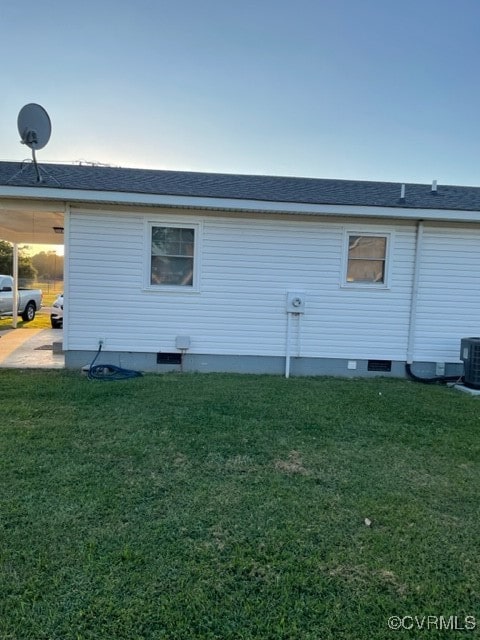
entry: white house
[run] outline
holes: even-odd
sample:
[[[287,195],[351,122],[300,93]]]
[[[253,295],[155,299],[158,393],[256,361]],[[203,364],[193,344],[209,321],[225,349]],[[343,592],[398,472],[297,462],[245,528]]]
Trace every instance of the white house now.
[[[67,368],[89,364],[102,340],[104,362],[145,371],[186,370],[286,373],[293,375],[403,375],[408,361],[419,375],[461,372],[460,338],[480,334],[480,188],[409,184],[157,171],[74,165],[42,165],[40,184],[31,164],[0,162],[0,238],[16,242],[58,242],[52,227],[63,227],[65,248],[65,295],[64,344]]]

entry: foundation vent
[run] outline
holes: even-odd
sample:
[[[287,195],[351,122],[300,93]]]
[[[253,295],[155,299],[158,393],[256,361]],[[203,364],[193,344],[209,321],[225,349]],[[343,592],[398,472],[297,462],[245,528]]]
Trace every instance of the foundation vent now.
[[[157,364],[176,364],[181,365],[182,361],[182,354],[177,352],[158,352],[157,355]]]
[[[368,371],[377,372],[391,372],[392,361],[388,360],[368,360],[368,364],[367,369]]]

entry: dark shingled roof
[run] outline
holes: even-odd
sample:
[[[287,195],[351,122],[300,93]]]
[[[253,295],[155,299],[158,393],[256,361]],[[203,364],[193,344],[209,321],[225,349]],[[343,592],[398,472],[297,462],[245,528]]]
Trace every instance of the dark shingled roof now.
[[[160,195],[239,199],[262,201],[293,203],[437,209],[448,209],[474,211],[480,211],[480,188],[439,185],[437,193],[432,194],[431,185],[405,184],[405,202],[400,201],[401,183],[323,179],[271,176],[225,174],[121,168],[101,166],[58,164],[44,164],[40,166],[43,182],[37,183],[33,163],[0,162],[0,185],[6,186],[33,187],[44,189],[47,198],[49,188]]]

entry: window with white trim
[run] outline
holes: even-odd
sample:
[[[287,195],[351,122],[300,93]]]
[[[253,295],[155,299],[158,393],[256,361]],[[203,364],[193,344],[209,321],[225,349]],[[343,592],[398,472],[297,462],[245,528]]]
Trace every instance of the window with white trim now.
[[[387,287],[388,283],[388,264],[389,234],[383,234],[348,232],[346,235],[346,252],[344,282],[345,285],[361,285],[383,287]]]
[[[150,228],[150,261],[149,286],[154,287],[178,288],[193,289],[196,285],[196,250],[198,225],[177,224],[173,225],[151,223]]]

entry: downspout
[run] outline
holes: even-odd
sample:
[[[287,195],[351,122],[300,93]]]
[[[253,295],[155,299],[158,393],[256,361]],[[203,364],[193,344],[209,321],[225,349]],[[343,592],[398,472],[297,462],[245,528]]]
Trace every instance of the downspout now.
[[[15,330],[17,328],[18,316],[18,307],[19,303],[18,286],[18,245],[17,243],[13,243],[13,270],[12,305],[12,326]]]
[[[423,221],[418,221],[416,233],[415,254],[413,280],[411,297],[409,323],[407,351],[407,364],[409,365],[413,364],[413,360],[415,341],[415,334],[417,314],[417,310],[418,294],[420,278],[420,271],[423,243],[423,236],[424,226]]]
[[[420,266],[422,258],[423,230],[423,221],[419,220],[417,223],[417,232],[415,242],[415,260],[413,264],[413,274],[412,293],[410,301],[410,319],[408,327],[407,361],[407,364],[413,364],[413,354],[415,346],[415,329],[417,322],[417,312],[418,290],[420,282]]]
[[[415,333],[417,314],[418,291],[419,289],[421,260],[422,256],[424,226],[423,221],[418,221],[417,228],[414,267],[411,301],[407,352],[406,371],[408,377],[418,382],[429,384],[453,382],[460,382],[464,376],[436,376],[428,378],[423,378],[414,374],[412,370],[415,341]]]

